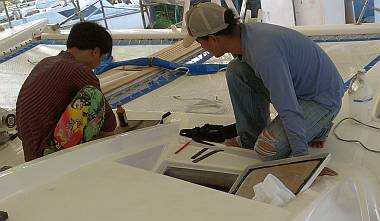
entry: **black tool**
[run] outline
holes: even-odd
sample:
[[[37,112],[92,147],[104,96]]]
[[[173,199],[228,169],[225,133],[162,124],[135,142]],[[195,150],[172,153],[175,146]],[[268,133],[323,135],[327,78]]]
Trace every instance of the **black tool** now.
[[[4,211],[0,211],[0,221],[4,221],[8,219],[8,213]]]
[[[12,134],[9,139],[12,140],[16,139],[18,137],[18,133],[14,133],[16,134]]]
[[[207,141],[220,143],[225,141],[225,139],[229,139],[237,136],[236,124],[226,125],[228,126],[218,125],[206,124],[201,127],[195,127],[191,129],[181,129],[180,131],[180,135],[183,136],[190,138],[198,142],[201,141]]]
[[[204,144],[210,146],[216,146],[213,144],[205,141],[194,139],[192,140],[198,143]]]
[[[162,115],[160,122],[160,124],[163,124],[163,120],[172,114],[170,113],[172,112],[166,112],[166,113]]]
[[[204,155],[197,158],[192,161],[193,163],[197,163],[202,160],[208,157],[209,157],[214,154],[218,152],[221,152],[225,150],[220,149],[218,150],[214,150]]]
[[[197,141],[203,141],[220,142],[224,142],[225,140],[221,132],[223,125],[216,125],[206,124],[201,127],[196,127],[192,129],[181,129],[180,131],[180,135],[186,137],[191,138]]]
[[[208,148],[204,148],[198,152],[191,157],[191,159],[195,159],[201,155],[203,153],[208,150]]]

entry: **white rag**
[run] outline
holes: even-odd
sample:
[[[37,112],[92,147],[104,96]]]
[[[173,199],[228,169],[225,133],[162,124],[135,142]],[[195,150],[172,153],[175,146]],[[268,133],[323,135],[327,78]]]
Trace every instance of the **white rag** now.
[[[268,174],[265,178],[263,182],[256,184],[253,188],[255,193],[255,197],[252,199],[258,201],[277,206],[283,206],[292,199],[296,197],[295,196],[278,178],[271,174]]]

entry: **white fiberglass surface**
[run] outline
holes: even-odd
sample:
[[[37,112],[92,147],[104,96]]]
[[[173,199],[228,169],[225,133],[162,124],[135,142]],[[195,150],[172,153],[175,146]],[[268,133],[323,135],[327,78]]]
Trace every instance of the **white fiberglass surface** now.
[[[223,114],[232,115],[233,112],[225,78],[223,72],[218,74],[207,76],[182,76],[175,81],[126,104],[126,106],[129,110],[140,111],[167,111],[192,112],[219,113],[223,111]],[[325,50],[337,67],[344,80],[348,80],[358,69],[362,69],[380,54],[380,41],[369,41],[320,43],[321,47]],[[211,100],[208,105],[212,107],[197,110],[197,104],[201,102],[198,98]],[[220,104],[223,108],[212,106],[213,102],[218,98]],[[173,96],[180,96],[187,101],[174,99]],[[213,63],[212,59],[207,63]],[[220,62],[216,59],[215,63]]]
[[[224,71],[213,75],[193,76],[183,76],[171,83],[162,87],[131,102],[126,104],[126,109],[137,111],[137,110],[144,111],[168,111],[177,112],[196,113],[219,114],[232,114],[233,112],[225,78]]]
[[[46,157],[33,164],[27,164],[1,174],[2,178],[0,198],[0,206],[2,210],[7,211],[11,220],[153,220],[193,220],[199,217],[206,217],[210,220],[229,220],[233,219],[242,220],[246,217],[255,217],[261,220],[280,220],[290,215],[286,210],[236,197],[181,181],[131,167],[129,165],[135,166],[138,159],[143,159],[152,165],[159,157],[152,158],[146,155],[159,155],[168,153],[162,150],[172,146],[173,136],[177,135],[178,128],[177,124],[171,124],[123,135],[112,139],[104,140],[93,145],[84,144],[75,151],[65,150],[65,154],[56,153],[56,157]],[[64,211],[65,215],[58,215]],[[49,206],[45,207],[48,201]],[[150,138],[147,142],[146,137]]]
[[[43,19],[39,19],[41,20],[35,21],[28,23],[13,27],[14,28],[6,28],[0,32],[0,41],[4,40],[5,39],[14,37],[17,33],[24,31],[33,26],[39,23],[43,23]]]
[[[291,202],[285,207],[295,215],[291,220],[295,221],[308,220],[306,221],[323,220],[329,221],[338,220],[361,220],[366,221],[379,220],[379,213],[378,209],[379,197],[378,185],[375,177],[364,168],[352,165],[333,163],[327,166],[339,171],[339,175],[335,177],[319,177],[307,191],[298,195],[296,199]]]
[[[349,79],[357,70],[361,69],[378,56],[380,55],[380,41],[376,40],[371,41],[344,42],[320,43],[319,44],[325,51],[330,57],[334,63],[337,67],[342,77],[345,81]]]
[[[195,77],[185,76],[181,77],[172,83],[147,94],[144,96],[127,104],[128,109],[132,110],[141,111],[155,110],[158,111],[178,111],[185,112],[192,108],[192,104],[200,101],[181,101],[172,98],[175,96],[180,96],[184,99],[199,98],[213,100],[217,98],[222,102],[226,114],[232,114],[230,102],[225,79],[222,73],[211,76],[199,76]],[[7,107],[14,108],[20,87],[36,63],[45,57],[55,55],[66,48],[62,45],[48,45],[40,44],[32,49],[18,55],[0,64],[0,104],[1,107]],[[347,79],[359,69],[364,67],[380,54],[380,41],[368,41],[319,43],[331,58],[338,68],[343,78]],[[165,45],[131,45],[127,46],[115,46],[113,50],[113,55],[116,61],[139,57],[148,56],[167,46]],[[218,107],[212,107],[203,111],[208,112],[223,111]],[[221,62],[212,60],[207,63],[217,62]]]
[[[358,192],[358,188],[356,184],[351,180],[345,180],[330,190],[322,199],[319,205],[314,209],[310,215],[310,221],[315,221],[319,220],[330,221],[340,220],[353,221],[362,220],[362,217],[360,205],[360,196]]]
[[[24,162],[24,155],[21,141],[20,139],[16,139],[14,140],[6,143],[0,146],[0,168],[4,166],[15,166],[20,164]]]
[[[380,171],[376,169],[378,165],[380,154],[367,151],[357,143],[347,143],[337,140],[331,132],[330,136],[331,138],[327,141],[327,145],[333,147],[329,151],[334,155],[336,160],[349,164],[360,165],[374,172],[380,181]],[[336,134],[343,139],[360,140],[369,150],[380,151],[379,142],[380,144],[379,130],[378,130],[361,125],[351,121],[345,121],[335,130]],[[377,63],[368,73],[368,79],[371,84],[374,93],[372,118],[373,120],[368,124],[376,127],[380,127],[380,120],[378,114],[380,111],[380,63]],[[349,97],[347,95],[343,97],[343,102],[341,110],[335,120],[337,122],[344,118],[349,116]]]
[[[221,72],[213,75],[193,76],[183,76],[174,81],[136,99],[130,102],[125,105],[128,110],[137,112],[154,111],[164,112],[168,111],[177,112],[196,112],[214,114],[218,113],[234,117],[224,74],[225,73]],[[55,55],[66,48],[62,45],[49,45],[41,44],[25,52],[0,64],[0,107],[15,107],[18,92],[23,82],[36,63],[45,57]],[[347,79],[360,68],[364,67],[380,54],[380,41],[357,41],[353,42],[345,42],[319,43],[337,66],[343,78]],[[116,61],[139,57],[148,56],[167,46],[164,45],[131,45],[129,46],[115,46],[113,50],[113,55]],[[8,156],[4,159],[5,165],[15,165],[7,158],[20,159],[20,148],[8,148],[15,157],[11,157],[12,154],[3,154],[3,149],[0,154],[0,159],[4,156]],[[226,62],[226,60],[211,59],[208,63],[218,62]],[[338,157],[343,157],[348,156],[345,154]]]
[[[34,66],[45,57],[57,55],[61,50],[65,50],[67,46],[61,45],[52,45],[40,44],[35,47],[12,58],[0,64],[0,107],[14,108],[20,88]],[[115,46],[113,49],[113,55],[115,60],[117,61],[147,56],[156,52],[166,47],[168,45],[130,45],[126,46]]]
[[[168,125],[161,125],[159,128],[155,127],[145,129],[138,132],[134,131],[127,134],[114,136],[112,139],[108,138],[86,143],[76,147],[75,149],[66,149],[44,157],[35,160],[3,172],[0,175],[1,180],[0,185],[0,202],[14,193],[20,191],[25,191],[39,185],[46,183],[71,171],[76,170],[80,167],[114,155],[120,161],[120,158],[125,159],[120,162],[126,164],[130,160],[124,157],[134,154],[138,152],[151,149],[158,146],[165,147],[171,143],[177,135],[178,127],[177,123]],[[164,151],[155,151],[155,155],[160,155]],[[111,160],[116,163],[116,158]],[[146,136],[151,139],[146,140]]]

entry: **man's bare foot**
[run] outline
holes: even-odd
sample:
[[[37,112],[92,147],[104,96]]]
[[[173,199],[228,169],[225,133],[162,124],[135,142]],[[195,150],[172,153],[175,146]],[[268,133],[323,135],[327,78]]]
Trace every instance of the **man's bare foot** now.
[[[313,141],[309,143],[309,146],[313,148],[323,148],[325,143],[325,141]]]
[[[318,176],[326,176],[324,175],[331,176],[335,176],[339,174],[335,171],[327,167],[324,167]]]
[[[235,136],[234,138],[228,139],[225,140],[224,144],[227,146],[241,147],[240,146],[238,142],[237,141]]]

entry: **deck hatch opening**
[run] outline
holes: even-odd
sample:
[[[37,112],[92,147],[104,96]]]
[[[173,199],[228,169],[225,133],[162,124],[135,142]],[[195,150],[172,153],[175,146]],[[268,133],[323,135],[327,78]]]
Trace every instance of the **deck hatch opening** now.
[[[190,182],[196,184],[214,189],[225,192],[228,192],[237,179],[239,175],[231,173],[221,172],[206,170],[190,168],[177,167],[169,166],[164,169],[163,175],[169,176],[175,178]]]
[[[332,156],[327,153],[314,156],[307,156],[290,158],[248,166],[239,177],[229,192],[236,195],[251,199],[255,196],[255,193],[253,187],[264,180],[267,175],[271,174],[278,178],[288,189],[296,195],[301,192],[305,191],[314,181],[323,168],[324,168]]]

